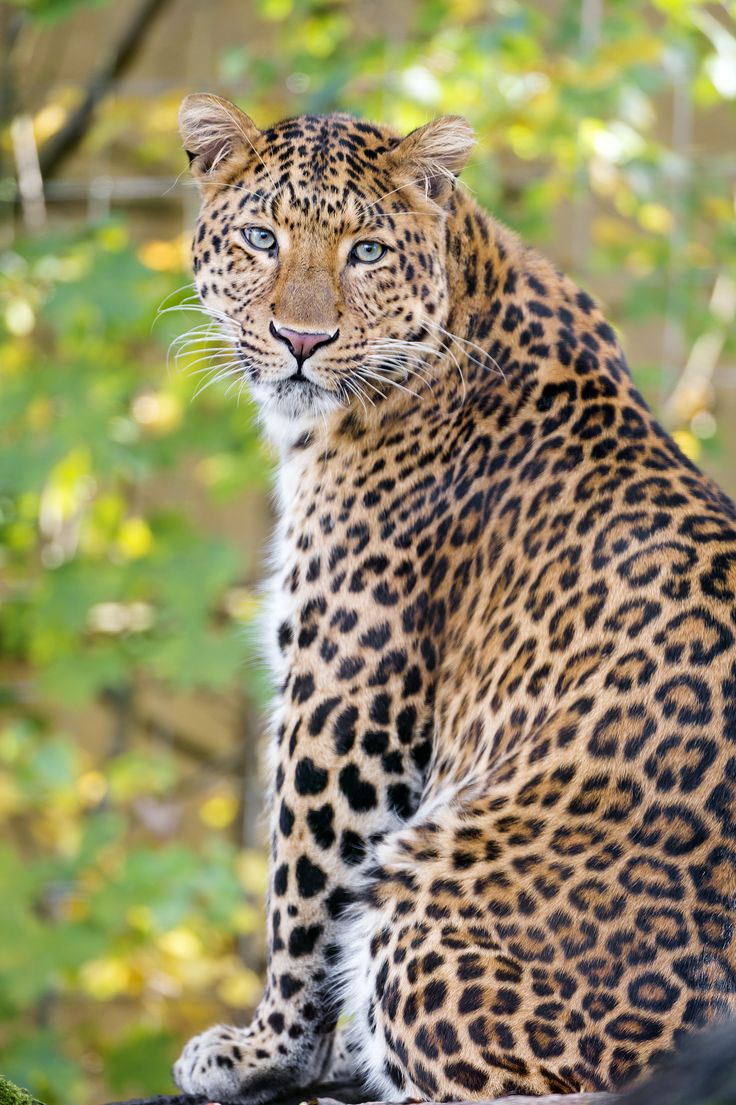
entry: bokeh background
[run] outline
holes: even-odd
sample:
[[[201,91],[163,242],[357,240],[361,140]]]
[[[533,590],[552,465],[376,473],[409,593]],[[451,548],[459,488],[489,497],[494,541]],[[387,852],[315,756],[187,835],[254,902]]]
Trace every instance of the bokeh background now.
[[[164,1090],[180,1042],[215,1019],[243,1021],[258,997],[264,960],[262,909],[265,875],[259,746],[267,688],[254,639],[273,459],[259,442],[248,397],[206,383],[211,340],[204,329],[184,348],[171,341],[206,320],[180,306],[189,295],[188,244],[198,204],[174,126],[178,101],[188,90],[216,91],[236,100],[261,124],[296,112],[344,109],[410,129],[436,113],[464,112],[478,129],[478,151],[464,177],[479,199],[602,299],[620,332],[639,385],[686,452],[736,494],[736,230],[736,4],[670,0],[165,0],[34,0],[0,4],[0,711],[0,1069],[53,1105]]]

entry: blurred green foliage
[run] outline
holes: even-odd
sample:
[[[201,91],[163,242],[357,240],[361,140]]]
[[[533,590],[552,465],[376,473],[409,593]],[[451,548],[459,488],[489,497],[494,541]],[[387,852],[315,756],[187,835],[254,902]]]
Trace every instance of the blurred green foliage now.
[[[189,458],[196,458],[200,480],[212,493],[264,480],[266,472],[251,419],[212,389],[190,404],[192,381],[182,371],[166,375],[166,339],[182,327],[170,278],[143,267],[120,224],[110,224],[67,239],[43,236],[6,253],[5,322],[17,335],[5,338],[0,467],[0,535],[12,597],[0,626],[4,655],[36,668],[41,694],[81,700],[123,683],[141,666],[183,688],[197,682],[219,687],[233,682],[243,657],[237,626],[214,618],[218,601],[241,568],[237,551],[188,523],[186,509],[137,509],[134,492]],[[164,300],[174,312],[165,314],[151,335],[156,306]],[[197,347],[198,357],[207,353],[207,340]]]
[[[204,329],[167,371],[168,343],[199,319],[192,309],[184,239],[117,218],[13,240],[0,255],[0,538],[2,555],[0,794],[0,1068],[52,1105],[163,1089],[179,1042],[217,1016],[235,1017],[257,999],[264,864],[238,834],[239,800],[227,778],[201,801],[176,747],[124,739],[141,685],[183,696],[194,688],[260,703],[264,694],[245,631],[258,605],[251,588],[253,550],[231,544],[202,522],[207,502],[240,503],[267,487],[270,462],[257,438],[252,408],[218,384],[191,398],[217,340]],[[464,177],[479,199],[531,241],[559,246],[560,227],[577,276],[604,296],[620,328],[676,322],[679,347],[674,366],[632,359],[638,377],[693,457],[715,440],[711,357],[736,353],[727,313],[736,267],[732,150],[702,166],[661,117],[686,104],[688,117],[729,132],[736,95],[735,7],[684,0],[610,0],[603,6],[568,0],[556,8],[508,0],[416,0],[396,12],[396,26],[365,30],[359,1],[257,0],[251,16],[271,50],[236,44],[223,49],[212,84],[230,90],[259,123],[301,111],[346,109],[409,129],[439,111],[466,113],[480,133],[479,152]],[[121,95],[103,106],[83,150],[91,158],[106,145],[125,150],[132,170],[180,171],[174,90],[151,99]],[[75,0],[15,0],[32,33],[42,38],[83,6]],[[70,99],[55,87],[34,117],[39,142],[62,123]],[[707,337],[698,373],[683,387],[676,374]],[[99,740],[81,740],[76,726],[85,711],[101,724]]]
[[[253,1003],[258,991],[257,976],[234,959],[233,939],[259,928],[257,903],[262,893],[263,861],[257,856],[244,886],[238,874],[244,856],[210,829],[196,849],[144,832],[136,807],[146,795],[162,801],[178,791],[182,774],[174,754],[101,746],[84,750],[71,733],[57,730],[59,703],[81,705],[105,696],[119,712],[141,673],[179,689],[200,685],[216,691],[246,678],[243,624],[254,605],[241,600],[230,617],[224,605],[245,568],[241,552],[216,536],[199,531],[188,516],[188,504],[139,506],[150,483],[190,461],[204,490],[212,496],[231,495],[245,485],[262,487],[268,471],[249,416],[213,388],[191,405],[192,378],[165,368],[168,340],[182,329],[180,312],[165,313],[152,328],[160,302],[173,309],[182,297],[171,275],[146,268],[119,222],[70,234],[17,243],[4,255],[0,472],[0,517],[5,598],[0,620],[6,724],[0,735],[0,879],[4,900],[0,915],[0,1035],[3,1071],[51,1103],[85,1100],[85,1063],[93,1075],[104,1058],[107,1088],[116,1093],[164,1084],[177,1038],[190,1028],[172,1010],[186,1007],[187,996],[223,984],[237,1002]],[[106,1022],[95,1003],[124,998],[127,1006]],[[207,341],[189,359],[203,357]],[[219,823],[215,804],[208,821]]]

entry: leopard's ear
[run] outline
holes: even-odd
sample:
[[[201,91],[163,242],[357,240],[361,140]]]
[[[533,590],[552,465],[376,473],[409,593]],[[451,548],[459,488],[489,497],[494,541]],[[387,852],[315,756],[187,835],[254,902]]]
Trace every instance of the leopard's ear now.
[[[437,203],[444,203],[451,193],[455,178],[465,166],[473,148],[475,140],[474,131],[468,122],[460,116],[446,115],[437,118],[413,131],[396,145],[392,152],[393,159],[403,173]]]
[[[217,180],[218,172],[238,156],[244,157],[255,149],[262,133],[249,117],[230,101],[211,94],[192,94],[184,98],[179,110],[179,131],[189,160],[192,173],[199,184],[203,185]]]

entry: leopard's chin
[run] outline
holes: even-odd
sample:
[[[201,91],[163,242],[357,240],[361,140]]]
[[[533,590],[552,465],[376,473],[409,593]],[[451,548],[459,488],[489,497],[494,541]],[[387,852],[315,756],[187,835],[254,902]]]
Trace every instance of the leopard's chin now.
[[[268,384],[259,383],[251,385],[252,394],[261,407],[265,416],[276,413],[281,416],[296,421],[317,420],[340,409],[344,409],[344,403],[337,394],[306,378],[293,376]]]

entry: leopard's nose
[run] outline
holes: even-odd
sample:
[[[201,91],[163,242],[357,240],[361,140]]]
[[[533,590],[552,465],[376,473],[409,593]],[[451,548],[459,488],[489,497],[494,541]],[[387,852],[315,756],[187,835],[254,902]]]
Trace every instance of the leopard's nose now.
[[[270,327],[272,335],[287,345],[297,360],[299,366],[319,348],[335,340],[339,331],[325,332],[300,331],[287,327],[280,327],[271,322]]]

